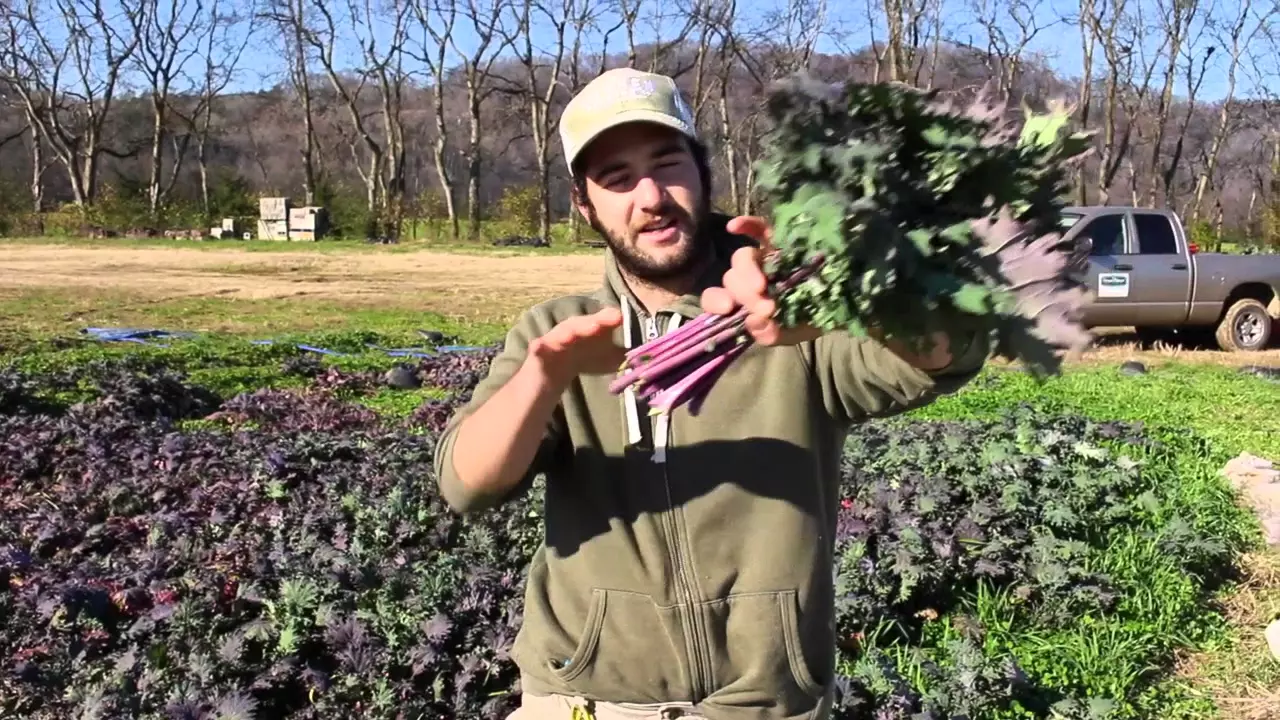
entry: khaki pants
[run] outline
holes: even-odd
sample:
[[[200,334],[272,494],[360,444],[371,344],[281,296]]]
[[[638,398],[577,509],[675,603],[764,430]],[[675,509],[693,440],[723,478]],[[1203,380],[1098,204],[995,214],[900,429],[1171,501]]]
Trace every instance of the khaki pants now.
[[[522,705],[506,719],[509,720],[705,720],[704,716],[694,713],[692,704],[680,703],[635,704],[631,703],[604,703],[557,695],[546,696],[524,693],[522,697]]]
[[[508,716],[508,720],[707,720],[691,704],[678,702],[649,704],[619,703],[604,703],[558,695],[535,695],[524,693],[520,707]],[[834,695],[830,691],[810,717],[814,720],[826,720],[830,718]]]

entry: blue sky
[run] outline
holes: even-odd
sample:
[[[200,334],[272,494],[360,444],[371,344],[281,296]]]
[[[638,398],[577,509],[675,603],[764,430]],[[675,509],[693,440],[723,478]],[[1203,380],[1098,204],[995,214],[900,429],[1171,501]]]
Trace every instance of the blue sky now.
[[[884,38],[884,22],[878,18],[874,24],[867,22],[867,0],[828,0],[826,32],[819,43],[819,49],[828,52],[864,46],[873,38]],[[1078,76],[1083,66],[1079,26],[1073,22],[1057,20],[1031,43],[1028,50],[1046,55],[1051,65],[1065,75]],[[280,43],[271,41],[276,32],[263,29],[245,54],[235,89],[252,89],[275,83],[284,67]],[[1263,61],[1245,61],[1237,85],[1237,97],[1255,95],[1278,78],[1275,44],[1260,37],[1248,50]],[[972,38],[975,44],[986,45],[986,31],[974,22],[975,6],[987,2],[989,7],[1007,7],[1006,0],[947,0],[945,22],[958,39]],[[358,63],[358,50],[354,43],[361,26],[345,13],[349,0],[329,0],[329,8],[339,21],[341,52],[350,67]],[[1016,0],[1039,24],[1049,26],[1055,19],[1074,14],[1079,6],[1071,0]],[[1215,53],[1217,61],[1206,75],[1199,95],[1207,101],[1220,99],[1226,91],[1227,46]],[[787,0],[739,1],[739,15],[746,27],[760,27],[765,16]],[[1228,22],[1239,12],[1239,0],[1199,0],[1214,15]],[[1158,23],[1159,4],[1171,0],[1128,0],[1129,7],[1139,9],[1147,25]],[[551,51],[552,36],[544,18],[535,19],[534,47]],[[465,18],[459,17],[455,28],[462,51],[470,51],[476,42]],[[655,36],[654,21],[643,16],[653,10],[642,12],[638,41],[650,40]],[[1144,32],[1145,53],[1155,53],[1162,38],[1160,31]],[[643,0],[653,7],[661,7],[669,14],[689,0]],[[1213,41],[1212,32],[1201,23],[1191,30],[1200,47]],[[671,16],[657,24],[669,39],[680,19]],[[587,46],[598,49],[603,39],[602,32],[592,32],[585,38]],[[618,31],[609,42],[612,51],[624,49],[625,37]],[[1249,76],[1257,64],[1266,64],[1264,79]],[[1010,21],[1002,24],[1004,31],[1014,37],[1019,32]],[[1185,82],[1179,77],[1175,92],[1182,96],[1186,91]],[[1100,52],[1095,58],[1095,72],[1102,72]],[[881,7],[881,0],[869,0],[873,8]],[[772,25],[776,37],[786,32]],[[1246,26],[1251,29],[1260,21],[1253,19]],[[1162,78],[1158,76],[1151,81],[1157,87]],[[382,36],[387,28],[379,28],[374,31]],[[475,0],[482,6],[493,0]],[[549,4],[559,6],[560,0],[549,0]],[[813,5],[817,0],[802,0]]]

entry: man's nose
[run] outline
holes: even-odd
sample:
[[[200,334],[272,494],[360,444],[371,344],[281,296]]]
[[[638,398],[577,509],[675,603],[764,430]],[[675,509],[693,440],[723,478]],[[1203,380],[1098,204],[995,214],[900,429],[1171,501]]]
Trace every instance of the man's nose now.
[[[652,210],[659,208],[663,202],[664,190],[653,178],[646,175],[641,177],[638,181],[635,188],[636,204],[643,209]]]

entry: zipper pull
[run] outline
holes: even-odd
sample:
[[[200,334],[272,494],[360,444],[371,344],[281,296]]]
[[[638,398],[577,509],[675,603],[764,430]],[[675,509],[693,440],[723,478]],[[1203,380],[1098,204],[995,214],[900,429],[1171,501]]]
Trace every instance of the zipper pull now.
[[[652,317],[648,317],[646,320],[646,340],[652,340],[658,336],[658,332],[656,318]]]

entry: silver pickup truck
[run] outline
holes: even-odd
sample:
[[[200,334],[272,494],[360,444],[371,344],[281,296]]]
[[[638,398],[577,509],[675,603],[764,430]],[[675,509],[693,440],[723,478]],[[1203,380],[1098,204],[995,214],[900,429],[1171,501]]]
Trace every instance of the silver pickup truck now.
[[[1273,326],[1280,322],[1280,255],[1233,255],[1201,252],[1187,239],[1181,220],[1172,211],[1118,206],[1068,207],[1064,214],[1067,227],[1064,239],[1076,241],[1077,252],[1088,255],[1087,279],[1094,297],[1087,307],[1084,320],[1091,327],[1135,327],[1141,342],[1212,337],[1220,348],[1227,351],[1256,351],[1268,348]]]

